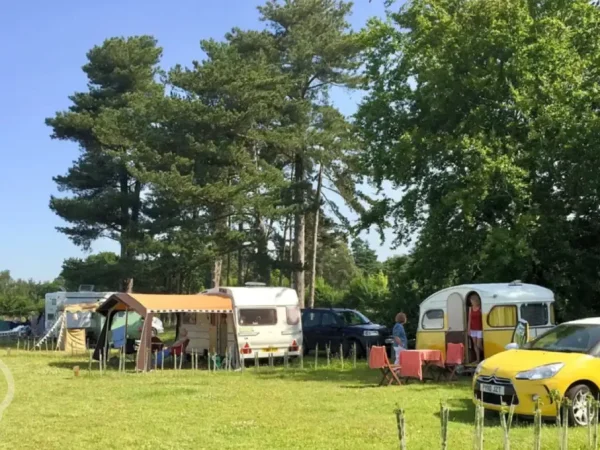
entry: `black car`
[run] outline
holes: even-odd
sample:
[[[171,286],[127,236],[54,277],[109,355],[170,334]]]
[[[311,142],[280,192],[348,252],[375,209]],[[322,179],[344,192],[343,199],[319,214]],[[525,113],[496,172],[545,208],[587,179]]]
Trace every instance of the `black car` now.
[[[306,308],[302,312],[303,347],[306,355],[318,346],[321,351],[329,345],[332,353],[338,353],[341,346],[343,352],[347,356],[356,343],[357,356],[365,356],[368,347],[376,345],[385,345],[388,349],[388,354],[393,341],[390,331],[387,327],[375,324],[358,311],[350,309],[334,308]]]

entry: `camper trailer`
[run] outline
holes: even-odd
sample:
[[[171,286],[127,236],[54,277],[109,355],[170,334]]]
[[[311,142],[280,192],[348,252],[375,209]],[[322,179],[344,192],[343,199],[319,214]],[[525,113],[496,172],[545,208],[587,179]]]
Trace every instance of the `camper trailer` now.
[[[421,303],[420,308],[416,345],[416,349],[439,349],[445,357],[446,349],[449,343],[462,343],[465,347],[465,361],[470,362],[474,360],[471,341],[467,335],[467,320],[469,308],[468,299],[472,293],[478,294],[481,300],[483,335],[483,358],[489,358],[495,354],[505,350],[506,345],[510,343],[520,320],[527,322],[530,332],[530,338],[534,338],[555,326],[554,295],[552,291],[543,287],[514,281],[509,283],[476,284],[455,286],[436,292]]]
[[[45,299],[45,326],[46,332],[52,329],[56,321],[60,315],[65,305],[95,303],[102,302],[113,294],[109,292],[93,292],[93,286],[87,285],[81,285],[78,292],[66,292],[64,291],[46,294]],[[92,337],[100,331],[102,325],[100,317],[89,310],[78,315],[77,319],[74,319],[73,315],[68,312],[66,327],[76,329],[86,328]],[[56,326],[51,336],[57,337],[58,329]]]
[[[190,340],[188,348],[207,349],[212,353],[225,354],[226,348],[237,348],[240,358],[247,359],[276,357],[283,357],[286,353],[290,357],[299,356],[302,345],[302,337],[301,316],[297,294],[294,289],[279,287],[266,287],[258,284],[241,287],[224,287],[207,290],[203,294],[226,296],[231,299],[233,314],[209,315],[204,314],[186,315],[180,327],[187,329]]]

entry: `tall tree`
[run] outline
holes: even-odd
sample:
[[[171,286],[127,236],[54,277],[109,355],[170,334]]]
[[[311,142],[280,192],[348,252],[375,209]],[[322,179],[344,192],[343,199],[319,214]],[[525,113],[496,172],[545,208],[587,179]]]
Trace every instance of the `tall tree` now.
[[[364,240],[360,238],[355,238],[351,244],[352,255],[354,259],[356,266],[362,271],[364,275],[370,275],[375,274],[381,270],[381,265],[377,258],[377,254],[374,250],[370,248],[368,243]]]
[[[293,283],[303,306],[305,294],[305,281],[306,215],[310,209],[309,194],[312,190],[311,179],[315,164],[311,152],[317,144],[311,139],[314,135],[311,130],[319,116],[316,111],[326,100],[329,89],[334,85],[351,86],[356,80],[351,74],[358,66],[359,42],[351,31],[346,20],[352,4],[336,0],[270,0],[260,8],[261,19],[267,23],[267,30],[259,33],[234,30],[228,37],[229,42],[248,53],[266,55],[271,66],[276,68],[283,77],[284,99],[279,118],[268,127],[270,144],[286,155],[293,169],[294,179],[293,188],[294,208]]]
[[[135,268],[136,244],[142,239],[144,224],[143,197],[143,183],[131,173],[139,163],[137,156],[138,146],[144,140],[131,138],[141,135],[151,127],[152,123],[141,123],[139,114],[133,117],[131,103],[136,96],[161,97],[164,89],[156,80],[159,70],[158,65],[162,51],[155,39],[149,36],[126,38],[111,38],[87,53],[88,62],[82,68],[88,78],[88,91],[76,93],[70,97],[72,104],[67,111],[58,113],[45,121],[53,130],[52,138],[73,141],[79,145],[81,154],[65,175],[54,177],[60,191],[72,193],[70,197],[51,197],[50,208],[70,225],[57,228],[76,244],[88,249],[96,239],[107,238],[120,242],[120,260],[121,290],[132,291]]]
[[[596,30],[600,22],[600,12],[584,0],[569,2],[510,0],[449,1],[445,0],[416,0],[391,15],[388,23],[372,21],[365,36],[370,49],[367,54],[368,95],[359,110],[358,121],[369,148],[364,161],[379,186],[386,179],[405,190],[399,203],[386,198],[377,211],[393,218],[400,243],[418,235],[412,270],[420,267],[418,279],[432,290],[459,282],[525,279],[555,288],[559,295],[585,297],[583,304],[592,305],[600,292],[590,280],[598,275],[595,262],[600,249],[597,238],[599,178],[590,172],[598,162],[599,92],[600,70],[597,64],[600,52]],[[565,278],[577,277],[566,285]]]

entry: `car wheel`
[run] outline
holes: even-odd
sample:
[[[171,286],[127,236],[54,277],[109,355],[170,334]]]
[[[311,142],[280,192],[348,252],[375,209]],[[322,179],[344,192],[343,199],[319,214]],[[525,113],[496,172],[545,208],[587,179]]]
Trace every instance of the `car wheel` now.
[[[303,351],[303,355],[306,356],[308,355],[310,351],[306,342],[306,340],[303,344],[302,351]]]
[[[566,396],[570,401],[571,403],[569,410],[569,418],[571,423],[577,426],[588,426],[589,421],[593,419],[593,414],[591,411],[588,418],[588,403],[587,399],[591,392],[590,387],[584,384],[579,384],[572,387],[567,391]]]

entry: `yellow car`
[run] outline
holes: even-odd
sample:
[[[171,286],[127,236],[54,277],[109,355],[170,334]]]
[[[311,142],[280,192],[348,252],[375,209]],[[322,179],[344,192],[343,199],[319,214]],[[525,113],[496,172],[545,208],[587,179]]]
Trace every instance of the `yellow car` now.
[[[581,426],[587,425],[589,419],[587,414],[586,399],[590,394],[597,398],[600,391],[600,318],[591,318],[564,323],[557,326],[531,341],[527,342],[517,349],[513,348],[497,354],[481,362],[476,369],[473,379],[474,401],[481,400],[486,409],[500,411],[503,403],[516,405],[515,414],[533,416],[536,402],[539,398],[542,416],[555,418],[557,410],[551,392],[555,391],[562,397],[568,397],[571,401],[569,423]]]

